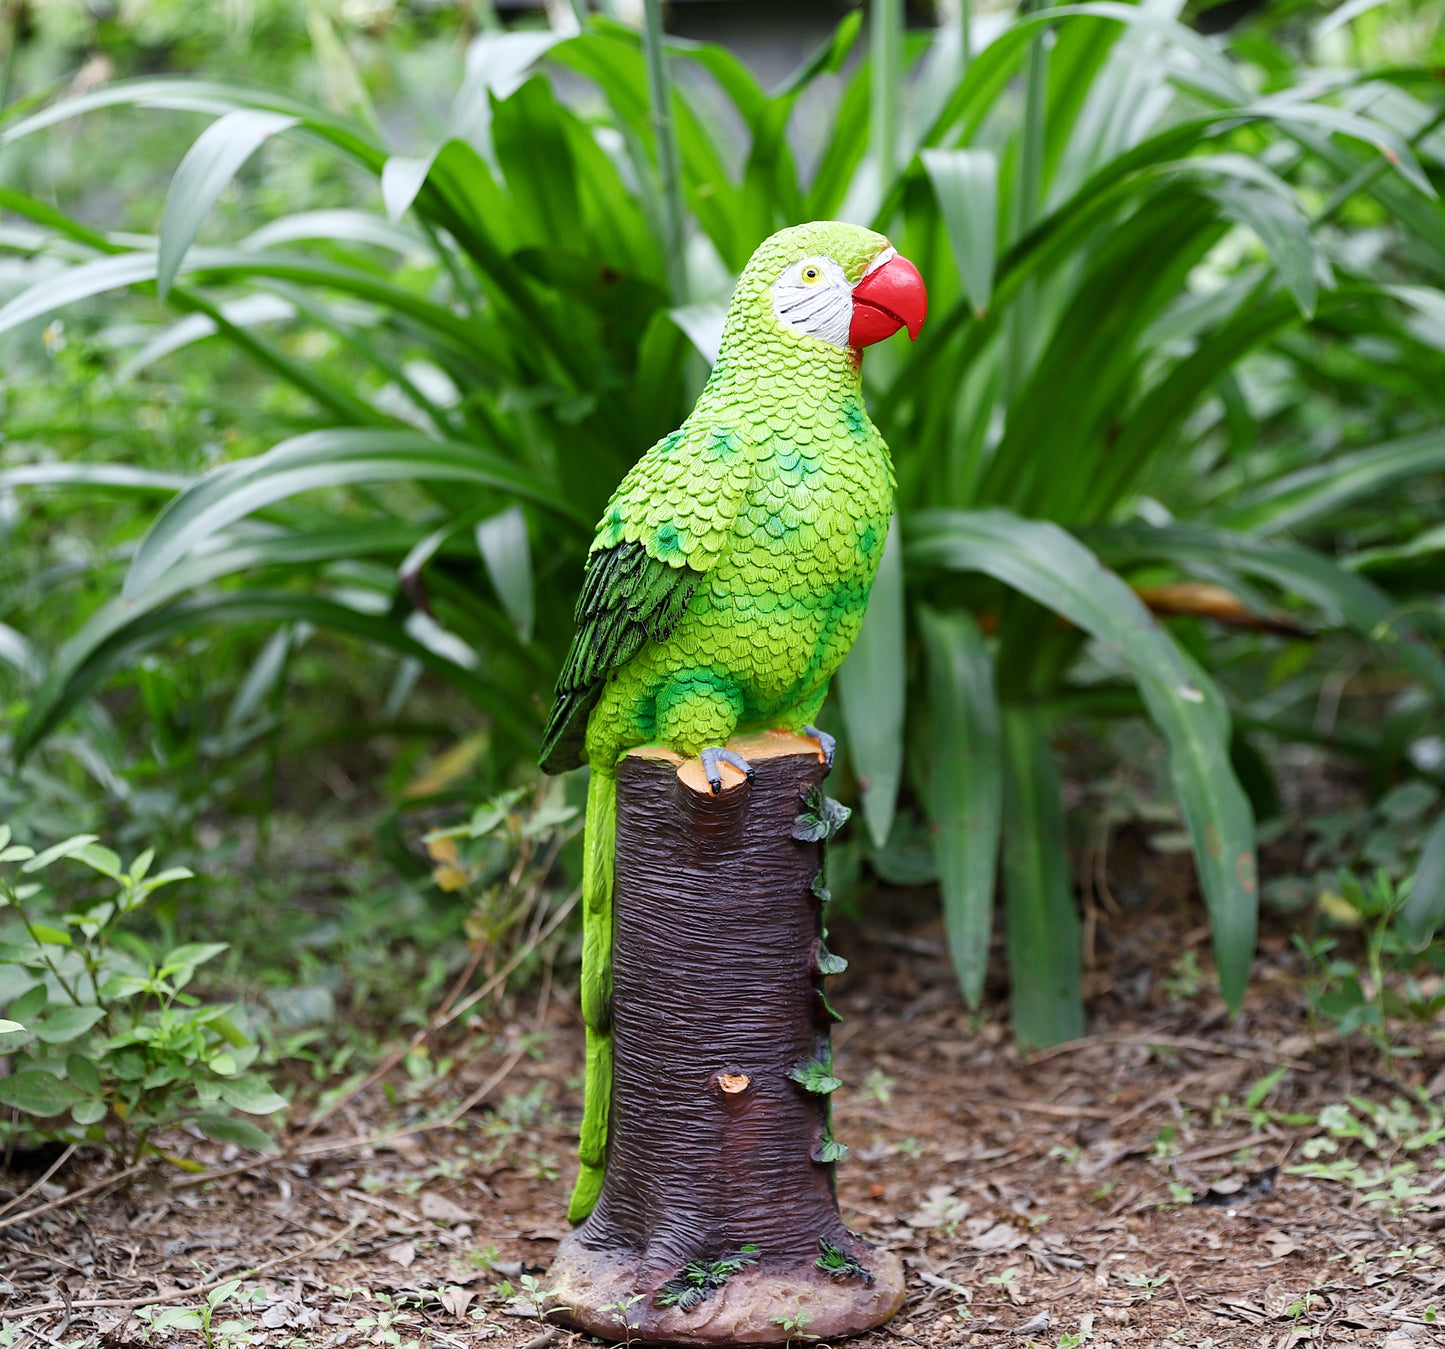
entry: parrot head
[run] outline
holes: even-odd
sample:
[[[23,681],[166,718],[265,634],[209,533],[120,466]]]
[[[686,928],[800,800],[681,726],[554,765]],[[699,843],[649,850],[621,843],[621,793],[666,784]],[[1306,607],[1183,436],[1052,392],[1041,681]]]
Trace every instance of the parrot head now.
[[[812,339],[853,355],[905,327],[915,341],[927,315],[927,291],[915,266],[895,250],[882,234],[845,222],[815,222],[778,231],[759,246],[740,278],[729,316],[729,327],[772,328],[770,336]]]

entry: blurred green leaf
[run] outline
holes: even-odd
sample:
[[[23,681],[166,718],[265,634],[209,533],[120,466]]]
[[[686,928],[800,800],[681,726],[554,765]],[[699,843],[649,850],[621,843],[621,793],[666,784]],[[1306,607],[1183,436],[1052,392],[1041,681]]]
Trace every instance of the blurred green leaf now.
[[[164,299],[196,234],[218,198],[247,159],[269,138],[299,124],[295,115],[246,108],[225,114],[202,133],[180,163],[167,194],[159,238],[157,274],[158,295]]]
[[[1223,705],[1201,671],[1189,669],[1178,650],[1127,586],[1076,540],[1053,525],[996,512],[935,512],[919,513],[908,520],[906,556],[913,566],[984,572],[1021,592],[1088,632],[1129,671],[1169,746],[1170,772],[1193,839],[1196,863],[1211,918],[1222,989],[1232,1007],[1242,998],[1254,952],[1257,911],[1257,879],[1252,811],[1229,762],[1229,719]],[[1016,774],[1027,772],[1042,783],[1039,753],[1024,754],[1023,731],[1014,762]],[[1037,793],[1027,798],[1035,815],[1042,807]]]
[[[234,1108],[253,1115],[268,1115],[288,1108],[287,1100],[271,1089],[261,1078],[253,1076],[223,1080],[220,1085],[220,1098]]]
[[[516,626],[522,643],[531,642],[534,619],[534,597],[530,546],[525,515],[519,505],[477,523],[475,534],[478,548],[484,560],[489,577],[506,612]]]
[[[44,1070],[27,1069],[0,1079],[0,1103],[13,1106],[29,1114],[45,1117],[59,1115],[86,1098],[85,1094],[69,1083]]]
[[[1432,936],[1445,918],[1445,813],[1442,814],[1426,835],[1414,877],[1410,896],[1400,916],[1400,926],[1418,944],[1423,944]]]
[[[902,770],[906,685],[902,548],[896,518],[891,525],[859,637],[836,675],[853,769],[858,779],[864,817],[875,847],[884,847],[891,831]]]
[[[47,1044],[63,1044],[74,1039],[88,1031],[102,1019],[104,1011],[100,1006],[63,1007],[48,1014],[40,1021],[28,1027],[40,1041]]]
[[[1046,729],[1038,712],[1030,708],[1005,705],[1002,712],[1003,869],[1010,977],[1010,1006],[1015,1037],[1022,1047],[1043,1047],[1082,1036],[1084,1028],[1081,988],[1081,938],[1068,855],[1061,787]]]
[[[1002,804],[1000,715],[995,688],[992,662],[977,624],[967,612],[942,613],[921,607],[918,617],[926,661],[931,719],[927,773],[927,805],[935,833],[934,846],[951,955],[961,988],[971,1008],[979,1006],[987,968],[998,858]]]
[[[553,489],[494,454],[475,446],[434,440],[414,432],[356,429],[314,432],[285,441],[258,458],[227,464],[213,471],[167,505],[138,548],[126,582],[125,596],[134,598],[197,545],[212,538],[217,531],[259,509],[305,491],[401,479],[466,482],[521,496],[581,525],[576,508]]]
[[[981,316],[987,311],[992,294],[994,261],[997,247],[998,167],[996,154],[986,149],[924,149],[920,154],[936,195],[965,292],[976,314]]]

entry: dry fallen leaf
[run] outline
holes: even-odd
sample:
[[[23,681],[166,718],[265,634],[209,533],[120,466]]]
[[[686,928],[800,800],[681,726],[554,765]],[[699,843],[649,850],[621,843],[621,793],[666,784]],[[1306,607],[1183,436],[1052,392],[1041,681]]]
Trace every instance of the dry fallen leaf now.
[[[1300,1248],[1295,1241],[1283,1233],[1273,1232],[1263,1238],[1264,1242],[1269,1248],[1271,1256],[1278,1259],[1297,1252]]]
[[[414,1261],[416,1257],[416,1249],[414,1244],[410,1242],[403,1242],[388,1248],[382,1252],[385,1258],[397,1264],[403,1268],[408,1268]]]
[[[472,1221],[473,1215],[442,1195],[427,1193],[421,1197],[419,1208],[421,1215],[431,1220],[443,1223],[459,1223]]]
[[[941,1185],[929,1188],[923,1202],[915,1212],[904,1219],[908,1226],[915,1228],[945,1226],[959,1222],[966,1218],[971,1208],[967,1201],[954,1196],[952,1186]]]
[[[457,1317],[463,1317],[474,1296],[474,1292],[458,1287],[444,1287],[439,1292],[439,1298],[444,1309],[450,1314]]]
[[[1028,1237],[1016,1228],[1006,1223],[996,1223],[985,1231],[974,1237],[969,1244],[974,1250],[994,1252],[1007,1252],[1027,1243]]]

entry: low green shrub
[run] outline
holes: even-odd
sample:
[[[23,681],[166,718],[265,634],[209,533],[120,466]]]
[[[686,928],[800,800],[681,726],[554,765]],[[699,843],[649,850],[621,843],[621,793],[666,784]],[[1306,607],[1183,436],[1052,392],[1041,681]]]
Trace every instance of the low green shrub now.
[[[0,1004],[8,1019],[0,1024],[0,1053],[10,1060],[10,1073],[0,1079],[0,1103],[12,1108],[0,1122],[0,1138],[11,1144],[17,1137],[104,1143],[122,1163],[133,1162],[151,1148],[155,1131],[191,1123],[209,1137],[263,1150],[272,1144],[260,1126],[231,1112],[264,1118],[286,1108],[288,1102],[251,1068],[260,1049],[237,1023],[233,1006],[203,1003],[185,990],[201,966],[228,949],[221,943],[182,944],[157,955],[128,922],[157,890],[193,875],[186,867],[152,872],[154,852],[146,849],[127,867],[92,835],[76,835],[39,852],[13,841],[9,825],[0,825]],[[58,883],[58,863],[77,862],[102,879],[101,885]]]

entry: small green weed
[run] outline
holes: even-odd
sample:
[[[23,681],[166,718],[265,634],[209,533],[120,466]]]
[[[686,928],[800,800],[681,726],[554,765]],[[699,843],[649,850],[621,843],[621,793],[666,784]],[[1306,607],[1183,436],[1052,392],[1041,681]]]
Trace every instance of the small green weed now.
[[[153,1130],[191,1122],[210,1137],[264,1150],[271,1145],[267,1133],[230,1111],[265,1117],[285,1109],[288,1102],[250,1069],[260,1049],[236,1024],[231,1006],[205,1005],[185,991],[201,966],[226,950],[225,944],[185,944],[155,956],[123,923],[160,889],[191,876],[185,867],[152,872],[154,853],[145,850],[127,867],[92,835],[78,835],[41,851],[13,842],[10,827],[0,824],[0,1005],[8,1004],[8,1029],[0,1030],[0,1054],[11,1058],[11,1073],[0,1081],[0,1101],[21,1113],[21,1124],[0,1124],[0,1138],[19,1134],[108,1144],[122,1163],[134,1162],[146,1149]],[[85,881],[62,887],[52,880],[59,862],[78,862],[103,879],[99,889]],[[119,1124],[114,1138],[107,1135],[108,1119]]]
[[[1205,985],[1205,976],[1199,965],[1197,953],[1191,949],[1184,952],[1174,963],[1170,975],[1161,981],[1161,985],[1172,1006],[1197,997]]]
[[[895,1079],[887,1074],[880,1068],[874,1066],[863,1081],[863,1090],[882,1106],[888,1106],[891,1102]]]
[[[183,1330],[199,1331],[206,1349],[216,1345],[225,1346],[242,1343],[256,1325],[253,1319],[232,1318],[218,1322],[215,1317],[227,1303],[235,1303],[238,1310],[250,1304],[265,1303],[267,1296],[262,1289],[242,1290],[242,1280],[236,1279],[225,1283],[212,1290],[201,1304],[193,1308],[152,1306],[139,1308],[135,1314],[147,1326],[147,1339],[156,1332]]]
[[[1146,1302],[1151,1301],[1154,1294],[1158,1289],[1168,1282],[1171,1276],[1168,1270],[1158,1275],[1149,1275],[1143,1274],[1131,1277],[1125,1280],[1126,1285],[1139,1290],[1133,1297],[1133,1301]]]
[[[621,1296],[615,1301],[600,1308],[603,1312],[612,1314],[621,1324],[624,1331],[624,1344],[630,1349],[632,1331],[637,1328],[632,1321],[632,1309],[646,1297],[642,1292],[634,1292],[628,1295]]]
[[[794,1338],[812,1339],[816,1337],[806,1333],[806,1326],[810,1325],[814,1319],[811,1314],[802,1308],[798,1308],[793,1313],[776,1315],[773,1319],[773,1323],[778,1325],[785,1334],[785,1349],[789,1349]]]
[[[1321,1132],[1300,1145],[1301,1163],[1287,1168],[1290,1173],[1332,1181],[1358,1191],[1367,1206],[1396,1215],[1417,1210],[1431,1187],[1423,1181],[1421,1162],[1428,1153],[1437,1169],[1445,1160],[1445,1110],[1423,1095],[1414,1105],[1399,1096],[1387,1104],[1350,1096],[1347,1101],[1326,1106],[1316,1118]]]
[[[831,1062],[820,1058],[806,1062],[793,1069],[789,1074],[790,1078],[808,1091],[818,1094],[828,1094],[838,1089],[842,1084],[841,1080],[833,1075]]]

